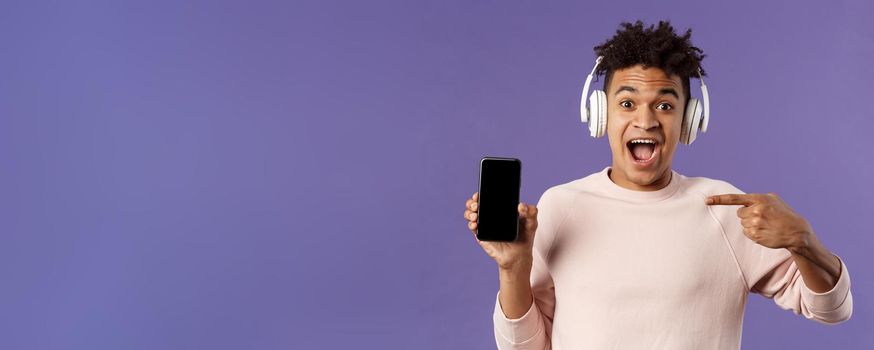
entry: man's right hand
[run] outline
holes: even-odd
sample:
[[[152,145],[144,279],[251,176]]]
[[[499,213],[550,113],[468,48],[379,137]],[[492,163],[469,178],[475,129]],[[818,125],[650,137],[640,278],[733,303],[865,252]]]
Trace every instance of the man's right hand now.
[[[518,240],[511,242],[477,241],[482,248],[491,258],[495,260],[499,268],[503,271],[530,271],[532,262],[532,250],[535,233],[537,226],[537,208],[533,205],[529,205],[520,202],[517,209],[519,211],[520,219]],[[464,212],[464,217],[468,222],[468,227],[476,239],[479,195],[476,191],[466,202],[466,209]]]

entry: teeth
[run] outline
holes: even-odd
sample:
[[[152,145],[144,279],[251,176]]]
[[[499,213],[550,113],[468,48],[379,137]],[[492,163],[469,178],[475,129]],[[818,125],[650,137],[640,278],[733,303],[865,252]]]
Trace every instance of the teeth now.
[[[647,139],[633,139],[635,140],[631,140],[630,143],[644,143],[655,144],[655,141]]]

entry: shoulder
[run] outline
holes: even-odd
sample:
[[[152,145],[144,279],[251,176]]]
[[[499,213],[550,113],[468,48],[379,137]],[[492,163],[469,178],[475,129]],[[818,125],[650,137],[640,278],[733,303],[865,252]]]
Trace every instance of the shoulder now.
[[[596,181],[596,177],[600,173],[596,173],[583,177],[550,187],[541,195],[541,203],[556,204],[560,206],[565,207],[572,205],[575,200],[582,194],[595,191],[597,187]]]
[[[696,193],[704,197],[721,194],[744,194],[745,192],[727,181],[703,177],[689,177],[683,176],[683,181],[685,184],[686,191],[692,193]]]
[[[701,200],[701,204],[705,206],[719,226],[730,235],[737,232],[730,228],[727,229],[725,225],[732,225],[736,224],[737,218],[736,214],[737,206],[718,205],[716,206],[704,204],[704,198],[711,196],[723,194],[744,194],[745,192],[727,181],[703,177],[683,177],[684,185],[687,195],[698,196]]]

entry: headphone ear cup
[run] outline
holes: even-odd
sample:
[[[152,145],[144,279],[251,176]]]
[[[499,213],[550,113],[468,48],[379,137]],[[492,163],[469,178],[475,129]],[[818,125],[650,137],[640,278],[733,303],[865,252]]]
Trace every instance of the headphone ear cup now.
[[[590,117],[588,123],[591,137],[600,137],[603,133],[602,128],[602,124],[606,124],[606,104],[604,92],[600,90],[593,90],[589,98],[589,113]]]
[[[606,94],[601,90],[596,90],[595,93],[599,102],[598,103],[598,111],[599,117],[597,125],[597,133],[593,136],[598,137],[602,137],[606,134],[607,116],[607,109]]]
[[[691,144],[696,139],[698,128],[699,130],[701,123],[702,109],[698,99],[690,98],[687,104],[684,115],[683,120],[680,139],[680,142],[687,145]]]
[[[709,115],[707,112],[703,110],[704,108],[702,107],[698,107],[702,109],[701,118],[701,123],[700,130],[702,133],[707,132],[709,123]],[[702,106],[706,104],[706,102],[701,104]]]

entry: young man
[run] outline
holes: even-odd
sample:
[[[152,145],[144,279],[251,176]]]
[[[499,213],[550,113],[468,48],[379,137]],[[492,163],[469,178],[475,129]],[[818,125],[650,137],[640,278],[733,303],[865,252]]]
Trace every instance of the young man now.
[[[749,292],[772,298],[778,306],[822,323],[837,323],[847,320],[853,311],[849,275],[842,261],[820,243],[810,224],[774,194],[745,194],[727,182],[700,177],[686,177],[671,169],[672,156],[681,138],[681,125],[690,92],[689,78],[697,75],[704,54],[690,43],[691,30],[679,37],[667,21],[645,28],[639,20],[636,24],[624,23],[615,36],[594,49],[603,59],[597,73],[605,73],[606,129],[612,154],[612,165],[597,173],[546,190],[536,207],[522,203],[518,206],[522,224],[518,241],[508,243],[477,241],[499,267],[500,285],[493,318],[498,349],[737,349],[740,345],[743,314]],[[464,216],[470,230],[476,233],[478,193],[467,200]]]

